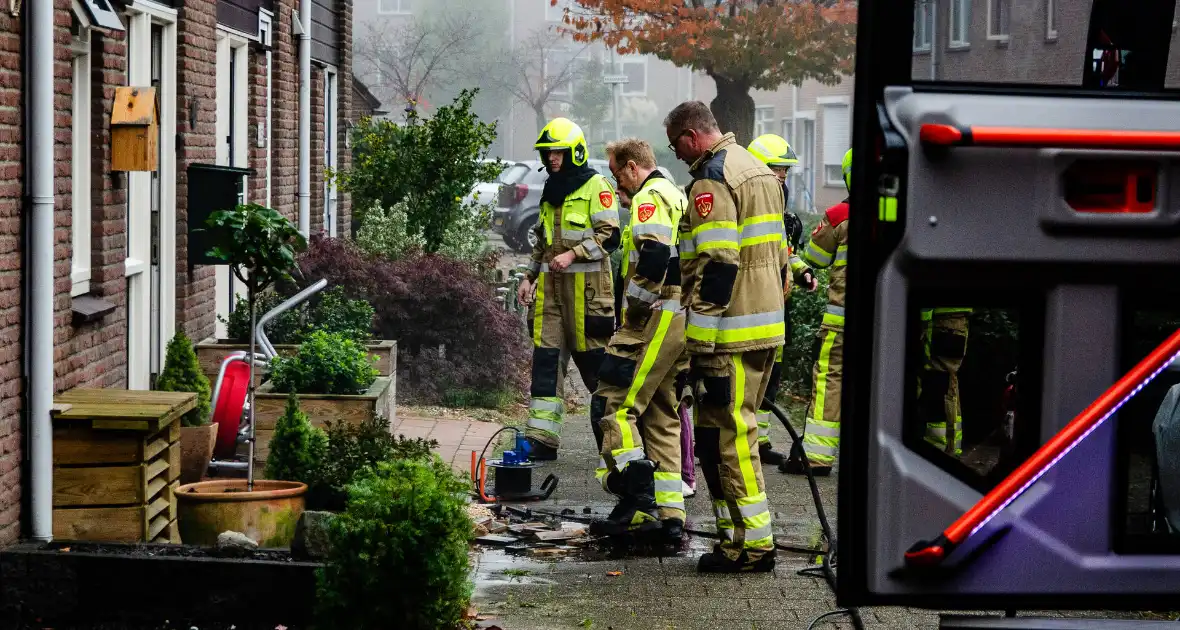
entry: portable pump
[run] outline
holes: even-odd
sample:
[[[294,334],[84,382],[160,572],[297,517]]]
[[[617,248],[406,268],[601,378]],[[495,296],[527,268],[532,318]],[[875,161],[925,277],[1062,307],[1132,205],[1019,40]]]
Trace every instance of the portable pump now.
[[[556,488],[559,479],[554,475],[549,473],[538,491],[532,490],[532,471],[540,466],[532,458],[532,448],[523,431],[510,427],[505,427],[493,435],[485,446],[484,453],[500,433],[506,430],[514,431],[514,449],[504,451],[500,459],[484,460],[482,452],[477,463],[475,451],[472,451],[472,479],[476,486],[480,498],[485,502],[542,500],[548,498]],[[487,478],[487,467],[495,470],[494,482],[490,494],[484,491]]]

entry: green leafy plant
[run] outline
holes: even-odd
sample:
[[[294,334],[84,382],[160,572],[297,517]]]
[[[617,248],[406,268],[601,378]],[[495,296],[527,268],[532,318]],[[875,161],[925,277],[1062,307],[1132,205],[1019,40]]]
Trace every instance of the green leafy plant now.
[[[370,303],[362,299],[347,299],[344,287],[336,286],[320,294],[319,300],[310,308],[308,325],[301,337],[313,331],[321,331],[339,334],[358,343],[364,343],[372,338],[372,330],[376,312]]]
[[[339,333],[315,331],[306,338],[292,357],[274,357],[271,366],[271,381],[275,391],[283,393],[327,394],[332,395],[356,395],[365,392],[377,378],[378,372],[374,366],[375,358],[367,353],[365,347]]]
[[[268,338],[272,344],[290,344],[299,342],[303,335],[305,305],[301,305],[277,316],[264,327]],[[227,319],[218,315],[218,319],[226,325],[228,341],[247,342],[250,335],[250,314],[248,298],[238,295],[233,309]],[[275,291],[265,291],[256,297],[257,316],[264,314],[282,303],[287,298]]]
[[[188,412],[181,418],[182,426],[193,427],[208,424],[210,420],[211,390],[209,381],[202,371],[191,341],[182,331],[177,331],[167,346],[164,366],[157,380],[156,389],[160,391],[183,392],[197,393],[197,406]]]
[[[426,253],[437,253],[445,246],[447,231],[468,213],[461,201],[478,181],[493,181],[503,167],[500,163],[481,163],[496,136],[496,123],[482,123],[472,109],[473,100],[478,90],[463,90],[452,104],[441,107],[428,119],[422,119],[416,110],[409,110],[405,124],[370,118],[362,119],[352,133],[352,165],[350,169],[331,174],[344,190],[352,194],[354,211],[363,224],[366,212],[374,208],[389,209],[413,195],[415,202],[405,206],[406,233],[421,238]]]
[[[317,615],[328,627],[367,630],[394,628],[406,630],[431,630],[457,627],[469,602],[473,587],[469,578],[468,545],[473,535],[473,527],[463,505],[468,484],[437,458],[430,461],[404,460],[380,463],[376,469],[363,472],[348,489],[348,508],[328,525],[329,549],[324,567],[318,571]]]
[[[437,442],[419,438],[409,439],[402,436],[394,436],[390,433],[387,420],[381,417],[373,417],[357,423],[326,422],[327,450],[312,474],[306,501],[309,509],[332,510],[344,509],[347,497],[347,487],[361,471],[375,469],[382,461],[405,460],[425,461],[430,458],[432,449],[438,446]]]
[[[270,449],[266,462],[266,476],[270,479],[311,483],[315,472],[327,452],[328,439],[323,430],[313,426],[305,413],[301,411],[297,394],[290,393],[285,411],[277,422],[270,443]]]
[[[217,211],[209,217],[208,224],[214,245],[207,254],[227,263],[237,278],[248,288],[251,299],[280,280],[293,281],[291,273],[295,268],[295,253],[306,248],[306,241],[292,222],[275,210],[256,204],[241,204],[233,209]]]
[[[392,261],[414,256],[427,249],[426,238],[411,229],[409,217],[410,209],[420,201],[412,195],[387,209],[375,206],[366,213],[356,237],[356,242],[361,251],[372,256],[380,256]],[[474,263],[481,262],[489,250],[483,233],[490,217],[490,206],[475,202],[466,202],[455,219],[444,231],[437,253],[452,259]]]

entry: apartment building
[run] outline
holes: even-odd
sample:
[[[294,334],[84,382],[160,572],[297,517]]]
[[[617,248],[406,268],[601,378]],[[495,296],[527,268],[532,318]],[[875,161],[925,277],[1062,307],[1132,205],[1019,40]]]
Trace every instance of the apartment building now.
[[[189,265],[189,166],[197,163],[249,168],[241,199],[271,206],[298,221],[301,195],[311,204],[302,228],[309,233],[334,233],[349,222],[348,200],[325,181],[323,168],[350,164],[341,121],[350,119],[351,87],[351,0],[314,0],[306,44],[299,44],[297,0],[42,0],[13,5],[0,16],[0,184],[7,192],[0,197],[0,346],[0,545],[21,536],[21,505],[27,501],[28,426],[46,421],[48,409],[36,408],[39,392],[85,387],[148,389],[161,369],[167,340],[179,329],[195,340],[214,336],[216,313],[227,314],[234,288],[224,267]],[[112,167],[112,119],[118,87],[154,87],[158,128],[155,170],[115,171]],[[311,178],[300,187],[299,47],[311,50],[310,140],[304,161]],[[52,274],[38,262],[37,251],[52,250]],[[37,343],[39,331],[51,327],[51,353]],[[55,167],[49,172],[37,167],[39,157],[49,155]],[[47,234],[36,221],[52,213],[52,229]],[[36,32],[52,32],[52,38],[33,41]],[[54,110],[48,118],[39,113],[38,104]],[[52,326],[37,316],[51,313]],[[37,372],[49,362],[52,372]],[[36,375],[51,373],[51,383]]]
[[[852,78],[846,77],[833,87],[808,80],[800,86],[783,86],[774,92],[755,91],[757,133],[770,132],[786,135],[802,161],[792,176],[792,200],[796,208],[821,211],[846,197],[839,169],[843,155],[850,145]],[[642,136],[657,146],[667,144],[661,125],[664,115],[682,100],[697,99],[709,102],[715,95],[714,83],[707,75],[674,65],[653,56],[617,54],[598,44],[588,46],[555,35],[555,49],[546,57],[544,68],[548,76],[559,75],[568,64],[597,60],[607,74],[627,77],[627,81],[617,87],[617,103],[607,107],[603,120],[577,120],[587,132],[593,154],[598,154],[605,143],[619,136]],[[563,0],[552,6],[549,0],[486,0],[503,3],[508,25],[505,44],[526,41],[532,34],[560,26],[566,8],[573,5],[573,0]],[[505,113],[498,119],[501,136],[497,149],[502,158],[520,160],[536,158],[532,145],[538,132],[536,115],[530,106],[519,103],[506,104]],[[355,0],[356,22],[369,25],[402,24],[424,9],[426,0]],[[578,119],[571,102],[576,98],[577,77],[557,87],[544,110],[545,119],[562,115]],[[366,74],[358,59],[358,76],[363,76],[374,93],[385,96],[379,73]],[[399,105],[386,101],[387,108],[396,112]],[[619,120],[614,120],[616,106]]]

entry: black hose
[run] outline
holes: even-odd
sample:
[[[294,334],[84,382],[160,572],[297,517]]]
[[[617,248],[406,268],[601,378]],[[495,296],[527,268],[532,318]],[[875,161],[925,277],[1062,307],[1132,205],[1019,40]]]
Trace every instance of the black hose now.
[[[801,436],[790,423],[784,411],[773,401],[768,398],[763,402],[782,424],[792,439],[791,454],[801,462],[807,479],[823,536],[828,542],[828,551],[822,555],[821,568],[823,577],[834,595],[836,592],[836,575],[831,559],[835,556],[837,543],[835,535],[827,519],[819,489],[809,462],[803,449]],[[842,614],[848,614],[851,618],[855,630],[864,630],[864,623],[857,608],[841,609],[823,613],[813,621],[808,628],[814,628],[817,623],[823,619]],[[814,572],[815,567],[810,567],[804,571]]]

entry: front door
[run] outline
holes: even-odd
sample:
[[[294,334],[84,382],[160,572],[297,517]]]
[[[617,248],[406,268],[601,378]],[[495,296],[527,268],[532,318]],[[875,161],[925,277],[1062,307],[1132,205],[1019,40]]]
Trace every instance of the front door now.
[[[1180,589],[1180,544],[1157,523],[1165,511],[1159,490],[1180,485],[1180,475],[1162,473],[1176,453],[1157,453],[1161,403],[1179,376],[1160,372],[1176,355],[1176,343],[1140,363],[1180,325],[1180,59],[1172,41],[1175,1],[1078,0],[1034,3],[938,1],[953,19],[939,24],[930,47],[914,48],[915,3],[860,3],[840,450],[840,605],[892,604],[950,609],[1149,608],[1166,604]]]
[[[248,40],[230,32],[219,30],[217,34],[215,76],[217,91],[216,104],[217,118],[215,128],[216,140],[215,164],[227,166],[246,167],[248,159],[248,137],[247,114],[249,90],[248,83]],[[215,309],[218,316],[215,333],[218,338],[225,338],[227,331],[223,322],[235,307],[238,300],[246,297],[245,287],[233,277],[228,266],[219,265],[215,267]],[[238,201],[245,204],[247,186],[244,178]]]
[[[127,384],[130,389],[149,389],[161,370],[167,341],[175,329],[175,163],[174,136],[163,130],[175,127],[176,105],[176,11],[156,3],[137,1],[128,6],[128,85],[156,87],[160,118],[157,170],[153,172],[133,172],[127,174],[127,212],[126,229],[127,245],[125,265],[127,312]]]

